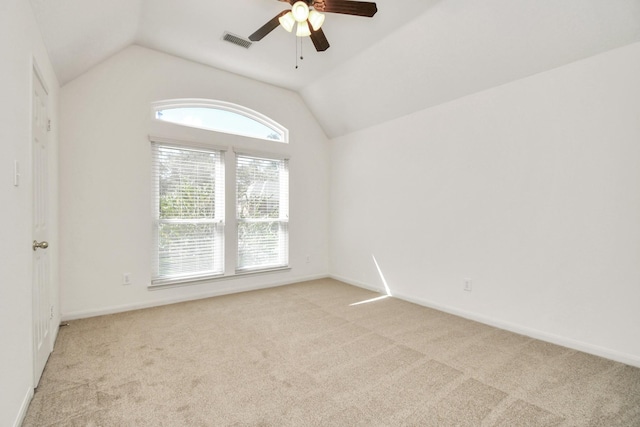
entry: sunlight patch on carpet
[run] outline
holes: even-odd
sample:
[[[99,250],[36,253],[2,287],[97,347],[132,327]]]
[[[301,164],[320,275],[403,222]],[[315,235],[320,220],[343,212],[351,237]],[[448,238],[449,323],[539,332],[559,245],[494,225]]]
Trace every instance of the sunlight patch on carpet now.
[[[366,300],[350,304],[350,306],[355,306],[370,303],[384,299],[390,297],[390,295],[382,295],[382,296]]]

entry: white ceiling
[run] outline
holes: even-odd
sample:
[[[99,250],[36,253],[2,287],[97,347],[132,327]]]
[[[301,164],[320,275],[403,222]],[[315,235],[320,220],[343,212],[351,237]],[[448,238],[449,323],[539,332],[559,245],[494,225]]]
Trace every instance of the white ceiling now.
[[[372,19],[328,13],[323,29],[332,47],[325,52],[316,53],[308,37],[303,40],[304,59],[296,71],[296,37],[279,28],[247,50],[221,40],[225,30],[245,38],[286,7],[287,3],[271,0],[30,0],[61,86],[127,46],[137,44],[299,92],[330,137],[338,136],[450,100],[569,63],[613,48],[640,41],[640,0],[377,0],[378,12]]]
[[[481,91],[559,67],[617,47],[640,41],[640,0],[442,0],[424,13],[351,60],[342,63],[302,90],[301,94],[329,136],[339,136]]]
[[[77,77],[91,67],[130,44],[137,44],[293,90],[298,90],[382,38],[405,22],[405,7],[415,16],[425,11],[436,0],[404,0],[402,10],[396,0],[377,0],[378,12],[372,19],[328,13],[323,29],[331,46],[326,52],[317,54],[309,38],[303,39],[303,58],[296,71],[296,36],[278,27],[260,42],[255,43],[247,50],[221,40],[225,31],[246,38],[281,11],[290,8],[289,4],[273,0],[31,0],[38,21],[54,67],[62,85]]]

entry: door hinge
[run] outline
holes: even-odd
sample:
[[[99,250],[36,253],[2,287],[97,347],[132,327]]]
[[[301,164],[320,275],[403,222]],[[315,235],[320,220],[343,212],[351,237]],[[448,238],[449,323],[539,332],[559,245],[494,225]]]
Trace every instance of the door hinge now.
[[[47,131],[51,131],[51,121],[52,120],[48,119],[47,124]]]

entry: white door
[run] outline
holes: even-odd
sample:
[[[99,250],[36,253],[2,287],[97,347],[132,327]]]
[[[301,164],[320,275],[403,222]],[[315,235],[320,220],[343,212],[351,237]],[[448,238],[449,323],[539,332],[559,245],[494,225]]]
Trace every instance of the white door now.
[[[33,204],[32,208],[33,228],[33,265],[32,269],[34,345],[34,388],[38,384],[51,350],[50,334],[52,317],[52,308],[50,304],[50,257],[47,249],[48,245],[49,190],[47,145],[49,121],[47,111],[47,93],[41,80],[34,70],[33,80],[32,107],[32,154]]]

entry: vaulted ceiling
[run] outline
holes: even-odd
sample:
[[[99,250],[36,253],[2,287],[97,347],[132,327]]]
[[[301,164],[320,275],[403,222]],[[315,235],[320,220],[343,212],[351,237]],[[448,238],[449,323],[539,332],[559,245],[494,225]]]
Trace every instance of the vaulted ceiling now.
[[[460,97],[551,69],[614,48],[640,41],[640,0],[377,0],[378,12],[372,19],[328,13],[323,28],[332,47],[325,52],[316,52],[308,37],[301,41],[303,60],[295,67],[300,47],[294,35],[278,28],[262,40],[245,49],[221,40],[225,31],[245,38],[288,5],[275,0],[31,0],[47,49],[62,86],[105,59],[133,43],[299,92],[329,136],[334,137],[361,129]]]

